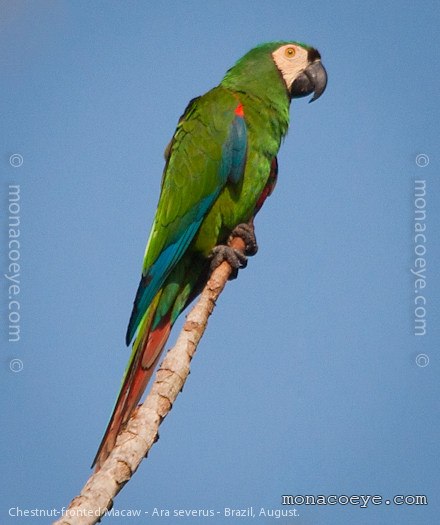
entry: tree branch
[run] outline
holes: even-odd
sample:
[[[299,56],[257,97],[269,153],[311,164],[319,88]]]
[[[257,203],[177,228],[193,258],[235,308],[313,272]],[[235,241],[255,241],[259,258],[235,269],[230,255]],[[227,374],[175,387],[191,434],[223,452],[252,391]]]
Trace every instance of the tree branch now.
[[[160,424],[170,411],[189,374],[191,360],[207,325],[208,319],[214,309],[216,301],[223,290],[232,271],[231,265],[224,261],[212,274],[196,303],[188,315],[174,347],[167,354],[156,374],[154,382],[144,403],[137,408],[128,422],[126,427],[118,437],[115,447],[99,471],[93,474],[86,483],[79,495],[73,499],[64,514],[54,525],[94,525],[113,506],[113,499],[130,479],[159,436],[158,431]],[[243,252],[245,247],[243,239],[236,237],[230,242],[230,246]]]

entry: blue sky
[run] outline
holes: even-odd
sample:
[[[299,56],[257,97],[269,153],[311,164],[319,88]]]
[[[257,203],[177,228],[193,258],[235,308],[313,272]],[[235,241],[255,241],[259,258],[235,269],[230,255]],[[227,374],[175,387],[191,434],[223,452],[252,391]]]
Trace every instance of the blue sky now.
[[[2,274],[8,273],[8,186],[20,184],[20,342],[8,342],[8,280],[3,278],[1,297],[2,470],[7,483],[0,495],[0,523],[48,523],[48,518],[13,518],[8,509],[62,509],[82,487],[108,419],[129,354],[124,345],[124,335],[140,273],[143,254],[159,193],[164,149],[187,102],[217,84],[228,68],[251,47],[265,41],[285,39],[304,41],[319,49],[330,78],[327,91],[314,105],[300,99],[291,105],[291,128],[279,154],[279,183],[255,222],[260,252],[222,295],[192,365],[192,373],[170,416],[161,426],[161,439],[115,502],[115,509],[167,509],[280,508],[281,494],[331,494],[428,495],[428,506],[296,507],[299,517],[242,519],[261,523],[409,525],[435,523],[439,514],[439,360],[440,320],[439,237],[439,2],[270,1],[106,2],[2,1],[0,27],[2,144],[1,165]],[[414,336],[415,260],[415,180],[425,180],[426,227],[424,287],[427,334]],[[189,521],[182,517],[146,521],[171,524]],[[146,523],[145,519],[112,519],[113,523]],[[225,517],[214,516],[208,523],[225,524]]]

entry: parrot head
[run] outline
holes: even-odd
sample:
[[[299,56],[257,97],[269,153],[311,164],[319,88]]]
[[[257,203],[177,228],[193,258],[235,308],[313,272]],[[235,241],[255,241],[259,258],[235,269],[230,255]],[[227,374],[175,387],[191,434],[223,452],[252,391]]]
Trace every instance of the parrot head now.
[[[319,98],[324,92],[327,82],[327,73],[321,62],[320,53],[315,49],[302,43],[294,42],[279,41],[262,44],[252,49],[237,62],[227,73],[222,82],[224,86],[240,91],[249,93],[253,92],[262,98],[267,94],[273,95],[273,87],[276,83],[281,87],[282,91],[288,95],[289,99],[299,98],[313,94],[310,102]]]
[[[321,62],[321,57],[319,53],[316,49],[297,43],[290,43],[279,47],[272,53],[273,60],[281,73],[291,98],[298,98],[314,94],[310,101],[311,102],[318,99],[324,92],[327,84],[327,74],[325,69]]]

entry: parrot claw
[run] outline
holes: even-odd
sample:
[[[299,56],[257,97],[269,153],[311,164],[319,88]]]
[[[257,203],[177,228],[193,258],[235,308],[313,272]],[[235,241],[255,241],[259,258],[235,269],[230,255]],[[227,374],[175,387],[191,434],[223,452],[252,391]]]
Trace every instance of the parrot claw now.
[[[232,232],[229,238],[228,242],[231,242],[233,238],[238,237],[242,239],[245,244],[245,249],[244,254],[248,256],[252,256],[256,254],[258,250],[258,246],[255,234],[254,226],[252,221],[248,223],[242,223],[237,226]]]
[[[214,247],[211,254],[211,261],[210,268],[211,272],[215,270],[219,265],[225,261],[229,263],[232,268],[232,272],[229,280],[232,280],[236,278],[238,274],[238,270],[247,267],[247,257],[240,251],[233,248],[229,246],[223,245],[219,245]]]

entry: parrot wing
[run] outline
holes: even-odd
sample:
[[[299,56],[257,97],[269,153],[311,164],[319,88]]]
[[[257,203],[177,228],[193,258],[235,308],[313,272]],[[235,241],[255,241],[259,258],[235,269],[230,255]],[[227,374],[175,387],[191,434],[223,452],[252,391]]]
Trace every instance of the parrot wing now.
[[[191,101],[180,119],[174,136],[166,151],[167,158],[163,176],[159,201],[155,217],[145,253],[141,280],[137,292],[126,336],[127,346],[131,342],[148,308],[169,274],[185,252],[198,230],[204,218],[228,181],[234,184],[239,182],[244,170],[247,144],[247,133],[240,102],[225,88],[218,87],[204,95]]]

